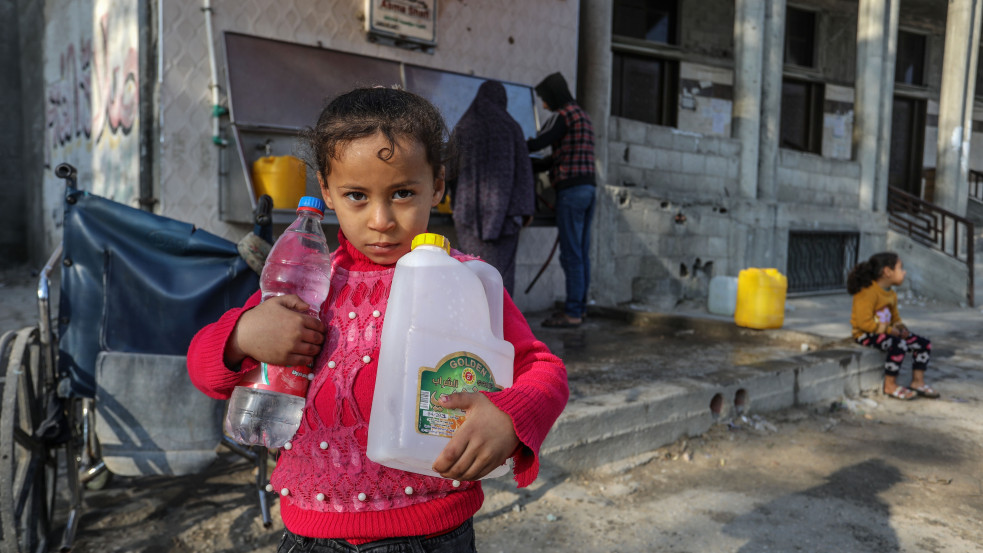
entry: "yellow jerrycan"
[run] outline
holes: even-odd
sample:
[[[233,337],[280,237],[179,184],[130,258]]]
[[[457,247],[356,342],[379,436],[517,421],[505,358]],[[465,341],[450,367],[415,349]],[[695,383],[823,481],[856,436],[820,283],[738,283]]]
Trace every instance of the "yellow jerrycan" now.
[[[734,318],[735,322],[738,326],[755,329],[774,329],[781,328],[784,322],[785,304],[787,288],[787,278],[774,268],[751,268],[740,271],[738,278],[737,297]]]
[[[267,155],[256,160],[252,166],[252,176],[255,194],[257,199],[265,193],[272,197],[274,209],[295,209],[300,199],[306,192],[306,169],[303,161],[296,157],[288,155],[280,156],[271,156]]]

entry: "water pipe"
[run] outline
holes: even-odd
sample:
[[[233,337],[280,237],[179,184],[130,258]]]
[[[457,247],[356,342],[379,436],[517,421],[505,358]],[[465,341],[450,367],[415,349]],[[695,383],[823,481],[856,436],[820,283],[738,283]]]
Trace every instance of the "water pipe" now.
[[[203,5],[202,10],[205,15],[205,26],[209,65],[210,67],[210,83],[212,106],[212,139],[213,143],[219,146],[225,146],[228,142],[220,136],[220,117],[228,113],[228,110],[219,103],[219,89],[212,28],[212,21],[211,19],[212,9],[210,0],[203,0]]]

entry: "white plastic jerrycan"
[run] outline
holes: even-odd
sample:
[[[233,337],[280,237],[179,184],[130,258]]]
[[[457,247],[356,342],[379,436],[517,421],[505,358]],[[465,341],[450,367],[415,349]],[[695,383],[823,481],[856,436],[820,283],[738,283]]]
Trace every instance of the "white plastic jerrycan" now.
[[[367,440],[368,459],[385,466],[435,477],[441,476],[430,468],[466,416],[463,410],[442,408],[437,402],[440,396],[460,391],[476,392],[501,390],[513,384],[514,346],[503,339],[503,286],[501,276],[496,269],[481,261],[460,262],[449,255],[449,243],[442,235],[422,234],[413,239],[411,252],[400,258],[396,265],[381,335],[381,348]],[[507,473],[509,469],[505,464],[485,477],[497,477]]]

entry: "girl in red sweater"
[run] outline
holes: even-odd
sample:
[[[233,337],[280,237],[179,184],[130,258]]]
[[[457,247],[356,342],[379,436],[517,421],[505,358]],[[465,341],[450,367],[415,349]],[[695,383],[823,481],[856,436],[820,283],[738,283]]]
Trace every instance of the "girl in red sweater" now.
[[[281,493],[281,513],[286,529],[277,551],[356,551],[377,543],[387,551],[475,551],[472,518],[484,500],[479,479],[512,457],[516,483],[522,488],[536,480],[540,445],[569,398],[564,364],[533,336],[528,324],[506,292],[504,311],[504,336],[515,347],[514,386],[498,393],[452,393],[441,405],[466,411],[467,417],[432,466],[443,478],[435,478],[380,466],[365,457],[366,439],[386,305],[396,261],[409,251],[413,236],[426,232],[431,208],[438,204],[444,193],[442,154],[446,129],[439,113],[427,100],[406,91],[378,87],[357,89],[336,98],[324,110],[307,136],[323,198],[340,223],[339,248],[332,254],[330,294],[321,309],[320,320],[306,314],[307,306],[296,296],[275,297],[261,303],[259,291],[241,308],[234,308],[196,335],[188,351],[188,367],[193,384],[211,397],[227,400],[239,379],[246,358],[287,366],[312,364],[314,372],[300,429],[280,454],[270,485]],[[458,259],[470,258],[454,251]]]

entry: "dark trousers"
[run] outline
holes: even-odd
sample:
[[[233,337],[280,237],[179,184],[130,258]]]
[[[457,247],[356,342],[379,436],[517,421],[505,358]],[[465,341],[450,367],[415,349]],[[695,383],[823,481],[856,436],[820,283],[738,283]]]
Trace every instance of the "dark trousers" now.
[[[910,351],[913,356],[912,370],[926,370],[931,357],[931,343],[929,339],[914,334],[910,334],[907,338],[885,334],[876,334],[866,333],[856,339],[858,344],[879,349],[886,352],[885,375],[897,376],[901,368],[905,355]]]
[[[308,538],[297,535],[285,529],[276,553],[476,553],[475,537],[472,519],[468,519],[461,525],[448,533],[429,538],[420,537],[391,538],[358,545],[351,544],[341,539]]]
[[[560,252],[560,263],[564,272],[566,288],[566,300],[564,304],[564,313],[570,317],[581,318],[586,314],[586,304],[590,281],[590,262],[589,255],[591,223],[595,205],[595,185],[585,184],[570,187],[557,191],[555,210]]]
[[[519,234],[503,235],[496,240],[490,241],[485,241],[466,232],[457,231],[458,243],[455,248],[465,253],[477,256],[494,267],[502,274],[504,288],[509,292],[510,296],[514,296],[514,290],[516,259],[516,255],[519,238]]]

